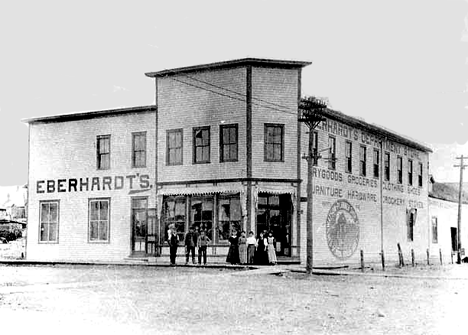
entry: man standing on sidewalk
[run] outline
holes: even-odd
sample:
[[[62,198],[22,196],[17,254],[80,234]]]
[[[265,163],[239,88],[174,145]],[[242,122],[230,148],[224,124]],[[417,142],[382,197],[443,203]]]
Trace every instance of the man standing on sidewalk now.
[[[185,243],[186,261],[186,265],[187,265],[189,261],[189,256],[191,252],[192,255],[192,261],[194,265],[195,263],[195,246],[197,242],[195,239],[195,235],[194,232],[193,227],[190,227],[189,232],[186,234],[185,239]]]
[[[201,264],[202,255],[203,257],[204,265],[206,265],[207,261],[207,246],[211,240],[206,235],[204,230],[202,230],[197,242],[198,250],[198,264]]]
[[[170,229],[168,232],[169,236],[168,237],[168,242],[170,249],[170,259],[171,265],[175,266],[178,244],[179,241],[178,236],[175,230],[176,229]]]

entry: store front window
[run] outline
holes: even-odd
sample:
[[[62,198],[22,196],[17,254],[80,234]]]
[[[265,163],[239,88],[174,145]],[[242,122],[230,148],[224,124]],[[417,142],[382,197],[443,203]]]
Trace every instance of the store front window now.
[[[218,203],[218,217],[217,242],[221,243],[226,242],[227,244],[231,230],[236,230],[238,233],[241,229],[241,209],[240,198],[239,194],[235,195],[220,195]]]

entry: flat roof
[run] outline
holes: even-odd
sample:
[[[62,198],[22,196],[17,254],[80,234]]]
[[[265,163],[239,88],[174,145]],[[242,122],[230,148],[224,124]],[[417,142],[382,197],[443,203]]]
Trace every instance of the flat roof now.
[[[326,108],[326,109],[321,110],[320,109],[318,113],[325,117],[339,121],[358,128],[363,128],[371,132],[376,133],[381,136],[393,141],[415,148],[419,150],[432,153],[432,149],[422,144],[408,138],[402,135],[400,135],[390,130],[388,130],[380,126],[373,124],[367,122],[358,118],[347,115],[341,112]]]
[[[65,114],[33,118],[23,119],[22,122],[30,124],[35,123],[63,122],[68,121],[87,119],[108,116],[118,114],[139,113],[156,111],[157,107],[154,105],[149,105],[147,106],[128,107],[113,109],[95,111],[79,112],[77,113]]]
[[[262,67],[285,68],[292,69],[305,67],[306,66],[312,64],[312,62],[304,61],[280,60],[267,59],[255,58],[244,58],[242,59],[238,59],[227,61],[184,67],[163,70],[155,72],[151,72],[145,73],[146,76],[155,78],[183,73],[192,72],[198,72],[208,70],[212,70],[216,69],[238,67],[250,65]]]

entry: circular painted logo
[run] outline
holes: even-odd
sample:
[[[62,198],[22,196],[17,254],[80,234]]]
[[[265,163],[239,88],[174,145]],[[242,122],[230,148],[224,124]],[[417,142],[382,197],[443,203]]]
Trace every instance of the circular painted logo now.
[[[326,223],[326,234],[328,246],[333,255],[340,260],[344,260],[352,256],[355,252],[359,243],[359,221],[356,213],[352,205],[347,200],[339,199],[331,207],[327,216]]]

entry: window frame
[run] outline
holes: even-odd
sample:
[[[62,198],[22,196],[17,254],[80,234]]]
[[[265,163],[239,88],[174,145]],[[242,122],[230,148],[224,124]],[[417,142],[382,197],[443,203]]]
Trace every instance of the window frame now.
[[[110,242],[110,234],[111,212],[111,198],[109,197],[100,197],[98,198],[89,198],[88,201],[88,243],[95,244],[109,244]],[[95,220],[91,220],[91,206],[92,202],[98,202],[96,201],[102,202],[100,201],[105,201],[108,203],[107,216],[108,217],[106,226],[107,230],[107,239],[105,240],[99,239],[99,238],[95,240],[91,238],[91,221],[95,221]],[[99,235],[99,222],[98,224],[98,237]],[[98,221],[105,221],[103,220],[96,220]]]
[[[390,181],[391,171],[391,157],[390,152],[385,152],[384,159],[384,180],[386,181]]]
[[[283,124],[271,123],[265,123],[264,126],[264,161],[267,162],[284,162],[284,147],[285,129],[285,125]],[[281,130],[281,141],[280,146],[281,152],[280,150],[281,157],[278,159],[274,158],[270,159],[268,157],[268,146],[271,145],[278,145],[278,143],[271,143],[267,142],[268,127],[269,129],[270,127],[275,128],[280,128]],[[273,157],[274,155],[274,149],[273,151]]]
[[[414,227],[416,223],[416,212],[412,210],[410,210],[407,216],[407,241],[410,242],[414,242]]]
[[[381,178],[380,177],[380,150],[376,148],[374,148],[373,151],[373,177],[377,179]]]
[[[54,200],[47,200],[39,201],[39,224],[38,243],[41,244],[58,244],[59,242],[59,238],[60,216],[60,200],[56,199],[52,199]],[[42,218],[42,205],[45,204],[56,204],[57,206],[57,216],[56,239],[54,240],[42,240],[42,223],[43,225]],[[46,224],[50,225],[50,221]]]
[[[107,170],[111,169],[111,137],[110,133],[105,135],[97,135],[96,140],[96,166],[97,170]],[[108,139],[109,145],[109,151],[104,153],[100,152],[101,145],[100,147],[100,140],[106,140],[104,139]],[[102,158],[104,155],[108,155],[108,166],[103,168],[102,163]]]
[[[438,220],[437,216],[432,216],[431,221],[431,227],[432,243],[434,244],[438,244]]]
[[[423,187],[423,165],[420,161],[418,164],[419,164],[418,175],[418,187],[421,188]]]
[[[188,207],[190,203],[190,198],[186,195],[163,195],[161,219],[163,221],[161,226],[164,230],[161,235],[164,236],[164,242],[167,242],[167,231],[170,224],[174,224],[176,228],[179,226],[183,227],[183,231],[176,231],[179,238],[179,246],[184,244],[185,235],[188,231],[188,218],[190,213],[188,213]],[[166,203],[169,201],[174,201],[174,218],[169,220],[168,220]],[[178,202],[183,204],[183,220],[177,220],[176,211],[176,206]]]
[[[139,132],[132,132],[132,168],[145,168],[147,164],[147,132],[145,131],[141,131]],[[143,136],[144,140],[144,148],[142,151],[141,149],[137,151],[136,148],[136,143],[135,139],[139,136]],[[137,164],[136,159],[136,153],[140,153],[143,152],[144,154],[144,160],[142,164]]]
[[[172,166],[183,165],[183,128],[176,128],[178,129],[174,129],[166,130],[166,166]],[[181,140],[180,145],[180,147],[176,147],[172,148],[169,147],[169,135],[173,133],[180,133]],[[180,162],[171,162],[170,160],[170,156],[171,150],[180,150]]]
[[[408,184],[409,186],[413,186],[413,161],[412,159],[408,159],[408,170],[407,168],[408,174]]]
[[[313,131],[313,142],[312,146],[313,160],[313,166],[317,166],[318,164],[318,133],[317,131]]]
[[[359,166],[359,172],[360,176],[366,177],[367,175],[367,147],[364,145],[360,145],[359,158],[360,165]]]
[[[352,173],[352,142],[347,140],[345,142],[345,160],[346,158],[345,171],[347,173]]]
[[[328,158],[328,169],[331,170],[336,170],[336,137],[331,135],[329,135],[328,140],[329,157]]]
[[[215,232],[216,232],[215,237],[215,243],[219,244],[224,245],[229,243],[229,239],[230,233],[232,230],[233,226],[237,221],[236,230],[238,231],[242,230],[242,226],[243,222],[242,217],[242,211],[241,198],[240,193],[230,194],[227,193],[225,194],[222,193],[217,196],[215,205],[216,207],[216,212],[215,223],[213,223]],[[220,220],[221,206],[221,202],[228,199],[230,208],[230,214],[233,212],[231,203],[233,199],[238,200],[239,206],[240,220],[233,220],[231,215],[229,215],[229,220]],[[225,222],[229,222],[229,237],[225,240],[221,240],[219,230],[220,224]]]
[[[200,127],[194,127],[193,130],[193,134],[192,138],[193,142],[192,145],[193,159],[192,163],[195,164],[209,164],[211,161],[211,135],[210,126],[204,126]],[[197,145],[196,140],[196,133],[199,131],[207,131],[208,135],[208,144],[206,145]],[[197,160],[197,148],[200,148],[208,148],[208,159],[206,160]]]
[[[220,159],[219,159],[221,163],[228,162],[237,162],[239,157],[238,150],[239,139],[238,132],[238,124],[237,123],[233,124],[220,125],[219,129],[219,133],[220,139],[219,138]],[[224,131],[225,129],[230,130],[230,129],[234,129],[236,138],[234,143],[227,143],[229,144],[224,143]],[[228,148],[228,152],[231,153],[231,146],[235,146],[235,158],[228,157],[230,158],[224,160],[225,146],[229,147]]]
[[[402,156],[397,155],[397,183],[399,184],[403,184],[403,161]]]

